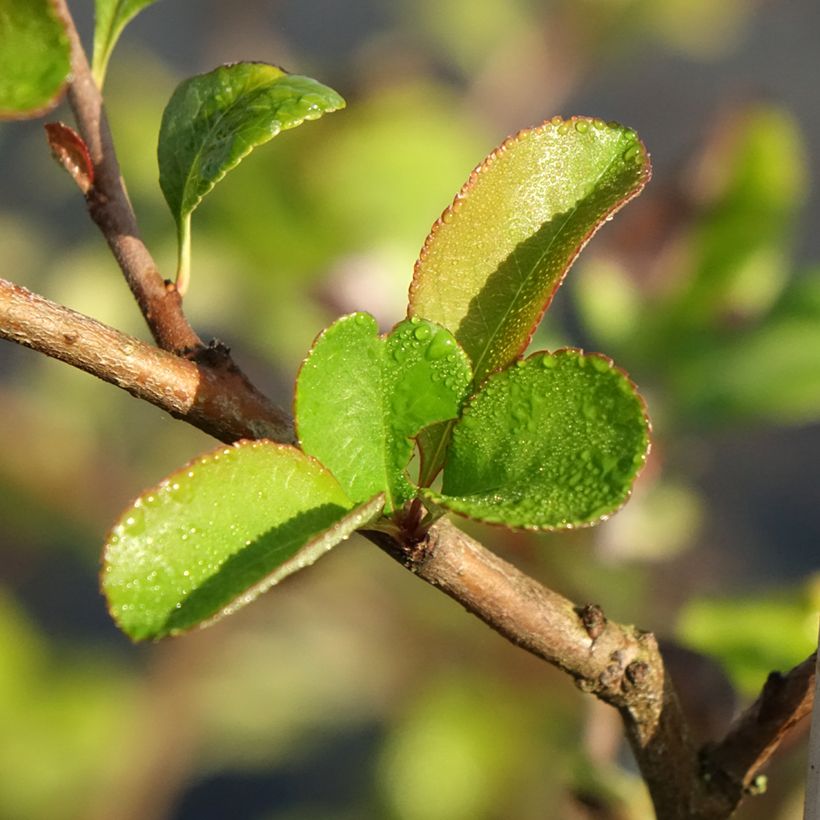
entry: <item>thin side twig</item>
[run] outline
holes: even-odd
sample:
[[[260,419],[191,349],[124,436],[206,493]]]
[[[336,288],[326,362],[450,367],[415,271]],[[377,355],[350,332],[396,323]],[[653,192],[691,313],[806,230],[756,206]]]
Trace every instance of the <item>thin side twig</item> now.
[[[205,346],[184,316],[181,298],[172,284],[165,282],[148,250],[140,237],[135,215],[123,183],[101,94],[94,80],[74,22],[65,0],[52,0],[57,12],[65,23],[71,46],[71,80],[68,87],[68,100],[76,119],[79,132],[86,145],[94,167],[94,184],[86,194],[89,213],[103,234],[124,275],[157,344],[163,349],[182,354],[195,353]]]
[[[716,744],[707,745],[703,751],[704,768],[711,780],[713,795],[734,806],[753,788],[753,781],[760,770],[769,760],[789,732],[811,713],[814,700],[816,665],[816,657],[813,655],[785,675],[775,672],[770,674],[757,700],[737,718],[723,740]],[[724,817],[728,814],[716,814],[708,816]]]

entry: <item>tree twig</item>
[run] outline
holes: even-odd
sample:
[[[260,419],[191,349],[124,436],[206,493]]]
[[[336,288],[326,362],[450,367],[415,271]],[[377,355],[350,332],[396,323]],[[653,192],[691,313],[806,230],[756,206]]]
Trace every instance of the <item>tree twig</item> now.
[[[26,346],[72,365],[120,387],[225,442],[231,442],[241,438],[266,438],[287,442],[294,440],[290,418],[258,391],[241,372],[220,356],[215,366],[191,361],[143,342],[120,332],[84,315],[49,301],[21,287],[0,278],[0,337]]]
[[[810,714],[814,700],[816,665],[816,655],[812,655],[805,661],[784,675],[774,671],[770,674],[757,700],[737,718],[721,742],[705,746],[702,753],[704,769],[713,784],[712,792],[734,807],[745,794],[753,790],[755,776],[768,761],[792,728]],[[724,817],[728,814],[716,814],[711,816]]]
[[[101,94],[91,74],[87,58],[70,12],[64,0],[53,0],[57,12],[65,23],[71,45],[72,77],[68,87],[68,99],[94,167],[94,184],[86,194],[89,213],[103,234],[111,249],[158,345],[165,350],[183,354],[195,353],[205,346],[186,319],[182,310],[182,300],[173,285],[164,281],[150,253],[140,237],[135,216],[123,183]]]

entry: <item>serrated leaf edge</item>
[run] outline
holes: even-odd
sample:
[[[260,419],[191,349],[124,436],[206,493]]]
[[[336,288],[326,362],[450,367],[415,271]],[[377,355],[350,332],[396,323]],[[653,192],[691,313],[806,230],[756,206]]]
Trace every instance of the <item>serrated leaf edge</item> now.
[[[241,439],[229,445],[224,445],[198,455],[170,473],[158,483],[141,492],[126,505],[109,530],[104,541],[98,578],[99,590],[105,600],[107,610],[111,618],[125,635],[135,644],[146,638],[133,638],[123,626],[114,611],[110,600],[105,590],[104,579],[110,565],[108,559],[109,550],[112,545],[112,539],[121,523],[137,503],[148,496],[155,494],[173,482],[174,478],[209,463],[215,456],[231,454],[232,450],[264,447],[294,453],[311,462],[338,483],[334,475],[319,460],[293,445],[284,444],[267,439]],[[215,615],[188,628],[164,632],[156,636],[154,640],[185,633],[209,625],[241,607],[234,606],[235,600]],[[364,508],[376,507],[381,494],[375,496],[368,501],[351,509],[337,524],[346,520]],[[243,603],[248,603],[269,587],[265,587]],[[314,563],[323,552],[317,552],[316,556],[304,566]],[[301,554],[301,550],[281,566],[288,564]],[[267,576],[252,587],[252,589],[267,581]],[[274,586],[284,575],[271,582],[268,586]],[[372,518],[357,525],[354,529],[369,522]],[[292,574],[296,569],[292,569],[286,574]],[[247,595],[247,591],[241,595],[242,599]],[[317,539],[313,539],[304,549]],[[329,550],[333,543],[324,550]],[[373,515],[377,515],[381,507]],[[344,489],[339,485],[345,495]]]
[[[573,125],[582,120],[591,125],[599,119],[583,115],[575,115],[566,120],[554,117],[532,127],[523,129],[508,137],[476,166],[451,203],[433,224],[423,244],[415,264],[408,294],[408,318],[413,315],[413,299],[429,249],[436,240],[438,232],[451,221],[450,217],[460,209],[461,204],[471,193],[480,175],[489,168],[510,148],[530,135],[546,128],[564,125]],[[641,193],[652,176],[651,158],[646,146],[634,130],[628,129],[635,134],[643,164],[638,184],[623,198],[606,211],[583,238],[550,292],[538,316],[518,351],[519,355],[524,352],[530,343],[537,328],[576,259],[598,229],[625,205]],[[502,372],[504,367],[485,374],[482,384],[494,373]],[[607,127],[629,128],[616,122],[609,122]]]
[[[638,400],[646,427],[646,446],[639,466],[630,484],[629,489],[619,504],[604,514],[585,522],[568,522],[560,525],[546,526],[511,524],[505,521],[480,518],[450,507],[446,502],[447,496],[428,487],[419,488],[419,495],[426,501],[468,520],[512,530],[538,532],[556,532],[590,528],[608,520],[619,511],[631,497],[635,484],[645,469],[652,449],[652,424],[645,399],[635,383],[624,369],[619,366],[607,355],[597,352],[587,352],[580,348],[568,346],[551,351],[535,351],[524,359],[519,359],[509,367],[491,374],[487,380],[500,375],[524,362],[539,357],[573,353],[589,358],[594,357],[605,361],[610,369],[616,371],[625,380],[633,394]],[[462,418],[470,411],[470,407],[487,382],[466,400],[462,412]]]

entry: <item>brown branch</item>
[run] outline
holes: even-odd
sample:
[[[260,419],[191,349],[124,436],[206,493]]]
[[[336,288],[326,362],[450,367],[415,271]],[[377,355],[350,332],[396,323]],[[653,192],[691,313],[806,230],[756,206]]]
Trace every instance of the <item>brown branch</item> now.
[[[445,520],[434,525],[425,539],[415,544],[402,544],[382,533],[368,532],[368,537],[409,570],[448,595],[510,641],[570,674],[582,691],[594,694],[620,711],[631,746],[652,795],[659,818],[677,820],[695,817],[694,808],[703,797],[705,786],[699,775],[697,751],[688,738],[685,720],[672,685],[665,674],[662,659],[654,637],[631,626],[622,626],[606,619],[600,608],[592,604],[578,609],[571,601],[543,586],[491,552]]]
[[[189,353],[201,350],[204,345],[183,314],[181,298],[172,284],[164,282],[151,255],[140,237],[135,216],[123,183],[101,94],[91,74],[89,65],[72,17],[64,0],[53,0],[57,12],[64,21],[71,44],[72,78],[68,88],[68,101],[75,115],[79,131],[88,149],[94,168],[94,185],[86,194],[89,213],[103,234],[111,249],[158,345],[163,349],[178,353]]]
[[[790,730],[811,713],[815,693],[816,654],[812,656],[785,675],[775,672],[770,674],[757,700],[737,718],[724,739],[720,743],[709,745],[703,749],[704,768],[710,778],[717,812],[722,801],[727,810],[736,806],[745,794],[752,790],[756,775],[772,756]],[[716,813],[710,816],[718,818],[726,817],[729,813]]]
[[[226,442],[244,438],[266,438],[288,442],[293,440],[292,424],[289,418],[254,387],[242,373],[220,356],[213,366],[192,361],[160,349],[113,329],[82,314],[51,302],[21,287],[0,278],[0,336],[61,360],[115,385]]]

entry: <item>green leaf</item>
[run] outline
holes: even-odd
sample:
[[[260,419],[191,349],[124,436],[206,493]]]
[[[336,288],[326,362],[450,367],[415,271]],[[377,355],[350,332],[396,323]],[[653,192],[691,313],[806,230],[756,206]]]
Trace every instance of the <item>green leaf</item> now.
[[[280,132],[344,107],[344,101],[335,91],[307,77],[288,74],[278,67],[262,63],[235,63],[186,80],[177,87],[164,111],[159,136],[158,156],[161,187],[177,224],[179,240],[178,287],[183,293],[187,286],[190,250],[190,216],[206,194],[255,147],[268,141]]]
[[[0,118],[8,119],[37,117],[56,105],[70,73],[70,46],[65,28],[50,0],[0,0]]]
[[[92,72],[97,85],[102,88],[110,56],[125,26],[144,8],[156,2],[156,0],[95,0],[95,24]]]
[[[585,118],[555,119],[508,139],[475,170],[454,201],[432,229],[420,254],[410,292],[409,313],[437,322],[452,332],[471,358],[477,384],[481,384],[488,375],[509,365],[525,348],[544,311],[578,252],[602,223],[643,188],[651,173],[648,155],[634,130]]]
[[[450,333],[433,323],[418,319],[403,321],[386,337],[380,337],[375,319],[366,313],[356,313],[339,319],[319,336],[298,375],[295,410],[298,435],[304,451],[318,458],[336,476],[354,502],[362,500],[382,491],[386,493],[385,512],[390,512],[414,496],[416,492],[404,474],[413,452],[413,438],[422,428],[457,415],[471,380],[469,361]]]
[[[123,514],[106,542],[101,584],[116,622],[134,641],[183,632],[200,623],[206,625],[238,609],[287,576],[309,564],[379,514],[383,499],[377,496],[356,507],[325,468],[293,446],[247,441],[206,454],[141,495]]]
[[[570,349],[549,353],[538,353],[489,379],[482,390],[470,400],[455,427],[445,466],[441,493],[425,489],[424,497],[454,512],[488,522],[529,529],[561,529],[591,524],[608,516],[624,503],[647,455],[649,426],[644,404],[626,375],[603,356]]]

